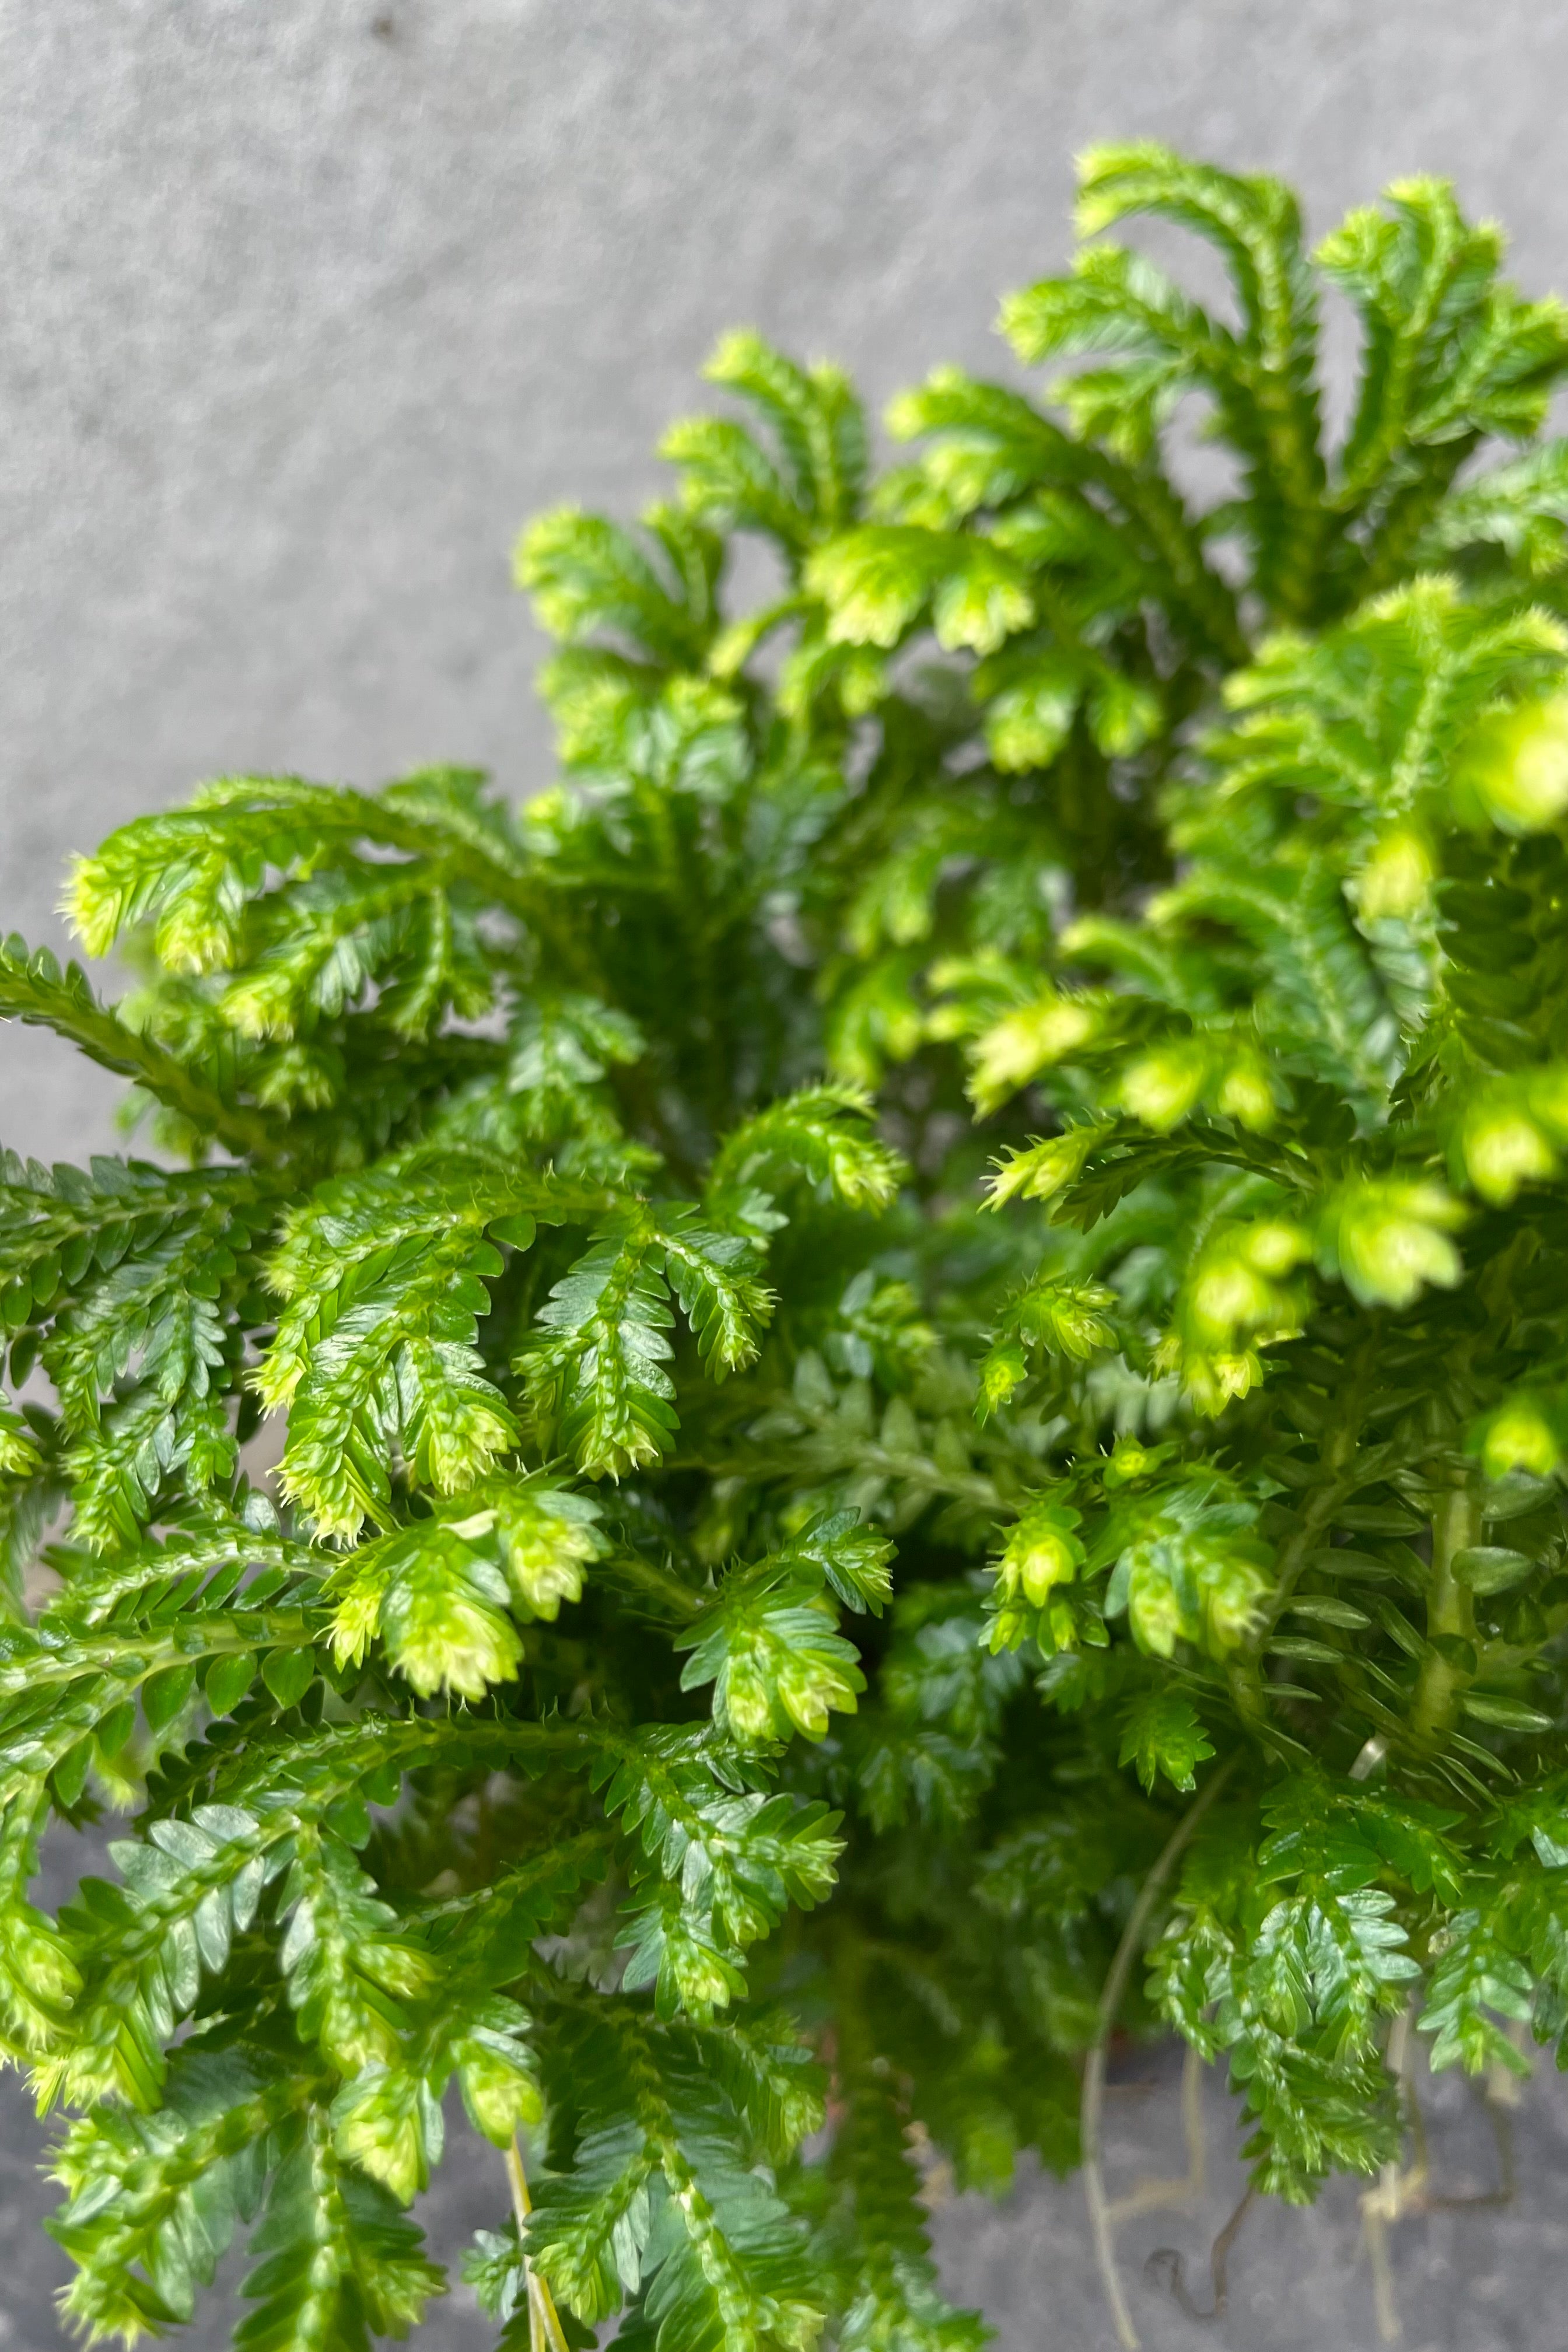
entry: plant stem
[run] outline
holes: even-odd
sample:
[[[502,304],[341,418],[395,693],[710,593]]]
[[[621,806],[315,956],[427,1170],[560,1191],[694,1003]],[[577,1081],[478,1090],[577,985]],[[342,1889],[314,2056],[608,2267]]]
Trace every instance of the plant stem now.
[[[1285,1608],[1306,1563],[1309,1552],[1327,1531],[1342,1492],[1342,1484],[1337,1479],[1318,1490],[1307,1506],[1299,1527],[1279,1555],[1275,1588],[1253,1633],[1229,1665],[1226,1675],[1232,1697],[1244,1727],[1256,1731],[1267,1727],[1268,1716],[1261,1661],[1262,1648]],[[1325,1465],[1337,1470],[1338,1457],[1330,1457]]]
[[[1275,1586],[1253,1632],[1226,1671],[1230,1692],[1244,1727],[1256,1731],[1268,1726],[1267,1707],[1261,1662],[1262,1650],[1287,1606],[1312,1549],[1326,1537],[1343,1495],[1363,1415],[1368,1382],[1373,1365],[1373,1341],[1361,1348],[1339,1422],[1321,1448],[1320,1467],[1324,1480],[1305,1505],[1297,1528],[1279,1556]]]
[[[1432,1748],[1451,1729],[1470,1675],[1437,1645],[1436,1637],[1474,1644],[1476,1635],[1472,1594],[1453,1572],[1456,1554],[1479,1541],[1481,1528],[1479,1499],[1471,1481],[1451,1487],[1440,1503],[1433,1519],[1433,1571],[1426,1612],[1429,1648],[1422,1662],[1411,1718],[1413,1733],[1420,1746]]]
[[[530,2352],[570,2352],[549,2286],[532,2269],[524,2252],[522,2263],[530,2320]],[[515,2132],[504,2155],[521,2243],[526,2244],[526,2223],[532,2209],[519,2141]]]
[[[1095,2256],[1119,2340],[1125,2352],[1137,2352],[1140,2342],[1125,2301],[1116,2264],[1112,2229],[1101,2167],[1101,2130],[1107,2049],[1134,1960],[1153,1908],[1173,1868],[1234,1770],[1237,1759],[1233,1755],[1212,1775],[1173,1832],[1147,1875],[1132,1906],[1104,1984],[1097,2010],[1095,2033],[1086,2057],[1080,2107],[1080,2154]]]

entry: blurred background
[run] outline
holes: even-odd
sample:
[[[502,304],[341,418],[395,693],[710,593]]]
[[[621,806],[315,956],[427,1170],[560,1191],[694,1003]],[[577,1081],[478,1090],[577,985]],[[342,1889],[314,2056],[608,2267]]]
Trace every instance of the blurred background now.
[[[939,360],[1002,370],[992,326],[1000,292],[1059,265],[1068,248],[1073,152],[1092,139],[1152,135],[1298,183],[1315,234],[1398,174],[1435,170],[1513,231],[1515,273],[1531,291],[1568,286],[1568,179],[1559,163],[1568,10],[1539,0],[0,0],[0,211],[6,304],[0,336],[0,838],[5,926],[63,946],[54,910],[66,854],[215,772],[277,768],[365,783],[437,758],[485,764],[519,794],[549,780],[548,738],[530,682],[541,648],[510,580],[510,547],[528,513],[567,499],[633,511],[657,489],[659,430],[700,397],[695,373],[722,327],[744,320],[801,352],[847,362],[874,406]],[[1552,2313],[1568,2118],[1539,2090],[1516,2123],[1525,2151],[1514,2205],[1436,2210],[1397,2233],[1406,2344],[1479,2351],[1560,2341]],[[1267,2216],[1228,2318],[1205,2326],[1163,2285],[1139,2286],[1151,2342],[1354,2347],[1380,2340],[1358,2210],[1349,2190],[1309,2219]],[[961,2291],[988,2299],[1011,2344],[1090,2352],[1101,2333],[1071,2191],[1037,2196],[994,2223],[957,2210],[942,2225]],[[107,1141],[115,1086],[28,1032],[0,1037],[0,1140],[46,1157],[80,1154]],[[0,2347],[48,2352],[56,2258],[30,2219],[47,2203],[13,2086],[0,2126]],[[1187,2244],[1193,2308],[1206,2307],[1206,2242],[1233,2200],[1229,2126],[1219,2122],[1210,2220],[1153,2216],[1131,2245]],[[1444,2088],[1458,2189],[1489,2194],[1497,2159],[1488,2119],[1456,2084]],[[1155,2162],[1158,2070],[1132,2064],[1123,2109],[1126,2165]],[[432,2351],[489,2339],[456,2303],[428,2333]],[[460,2167],[443,2193],[451,2230],[488,2217]]]

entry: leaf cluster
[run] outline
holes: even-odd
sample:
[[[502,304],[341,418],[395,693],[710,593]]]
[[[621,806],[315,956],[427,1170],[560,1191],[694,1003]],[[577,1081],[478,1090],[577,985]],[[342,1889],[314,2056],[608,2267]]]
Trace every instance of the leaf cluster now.
[[[406,2212],[441,2160],[453,2089],[498,2158],[468,2273],[509,2347],[616,2342],[666,2352],[975,2352],[984,2324],[942,2302],[925,2231],[926,2171],[999,2188],[1024,2147],[1065,2168],[1134,1948],[1127,2022],[1173,2024],[1246,2102],[1257,2181],[1292,2200],[1399,2153],[1389,2036],[1407,2013],[1439,2065],[1511,2066],[1568,2033],[1568,453],[1542,432],[1568,362],[1568,315],[1501,278],[1501,240],[1435,181],[1404,182],[1310,250],[1289,191],[1138,144],[1085,160],[1078,261],[1003,308],[1024,387],[941,371],[890,412],[905,461],[881,470],[850,384],[737,332],[709,368],[725,410],[671,428],[672,494],[635,526],[568,509],[530,526],[516,567],[547,631],[560,782],[516,806],[467,771],[427,771],[374,792],[239,776],[122,828],[73,869],[68,906],[86,949],[132,969],[121,1003],[14,940],[0,951],[0,1004],[126,1076],[149,1154],[58,1168],[0,1160],[0,1314],[12,1394],[0,1415],[0,2053],[71,2115],[55,2153],[73,2322],[127,2341],[186,2319],[237,2231],[250,2236],[244,2344],[274,2352],[404,2334],[443,2284]],[[40,1838],[118,1815],[122,1832],[56,1917],[35,1899]],[[1229,289],[1208,305],[1111,232],[1148,215],[1207,241]],[[1362,342],[1349,424],[1324,427],[1320,314],[1348,299]],[[1205,507],[1184,492],[1172,450],[1194,409],[1227,457],[1233,494]]]

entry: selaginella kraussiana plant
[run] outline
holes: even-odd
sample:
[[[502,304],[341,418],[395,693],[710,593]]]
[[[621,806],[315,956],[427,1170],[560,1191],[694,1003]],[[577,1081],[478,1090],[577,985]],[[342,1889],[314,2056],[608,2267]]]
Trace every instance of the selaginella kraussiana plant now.
[[[1148,1938],[1151,2000],[1245,2095],[1258,2181],[1290,2197],[1399,2152],[1388,2033],[1411,2009],[1440,2061],[1517,2063],[1521,2025],[1554,2038],[1568,1993],[1558,1465],[1568,1391],[1557,1164],[1568,1133],[1562,1011],[1568,452],[1535,438],[1568,355],[1565,318],[1499,281],[1500,242],[1432,183],[1402,185],[1308,256],[1288,193],[1140,147],[1089,159],[1077,268],[1012,299],[1003,323],[1026,362],[1080,362],[1046,401],[944,372],[892,412],[916,456],[871,483],[863,421],[843,377],[731,336],[710,372],[759,420],[693,419],[668,438],[680,489],[639,534],[574,511],[532,527],[519,568],[562,649],[547,673],[564,782],[515,808],[471,773],[427,772],[376,793],[242,777],[116,834],[71,881],[78,930],[138,971],[121,1006],[12,942],[3,999],[132,1078],[161,1160],[5,1168],[1,1296],[20,1403],[3,1424],[13,1617],[0,1658],[0,1992],[8,2052],[79,2116],[58,2154],[76,2322],[122,2336],[181,2319],[239,2222],[253,2227],[247,2346],[344,2346],[407,2328],[440,2282],[403,2211],[439,2158],[448,2084],[510,2173],[513,2221],[480,2236],[469,2269],[511,2344],[559,2347],[628,2305],[617,2343],[961,2352],[984,2332],[936,2294],[911,2146],[994,2186],[1023,2145],[1070,2164],[1082,2108],[1102,2253],[1096,2122],[1105,2042]],[[27,1901],[43,1826],[132,1812],[112,1867],[51,1921]],[[1219,317],[1103,231],[1137,210],[1176,219],[1219,247],[1235,300]],[[1321,430],[1316,306],[1326,285],[1361,313],[1360,392],[1337,446]],[[1165,455],[1177,409],[1197,401],[1235,462],[1235,496],[1205,510],[1181,494]],[[724,555],[742,531],[773,550],[778,592],[749,614],[726,603]],[[288,1429],[275,1481],[249,1484],[239,1457],[268,1414]]]

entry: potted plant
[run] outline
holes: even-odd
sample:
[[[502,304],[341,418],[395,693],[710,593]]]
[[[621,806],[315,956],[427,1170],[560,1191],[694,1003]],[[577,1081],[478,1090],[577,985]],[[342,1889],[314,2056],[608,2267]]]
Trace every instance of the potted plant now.
[[[1087,160],[1075,268],[1010,299],[1002,324],[1023,362],[1068,368],[1045,396],[942,371],[891,412],[910,459],[877,476],[847,382],[734,334],[709,374],[742,410],[672,429],[678,493],[637,531],[573,510],[525,534],[519,573],[562,649],[545,673],[563,782],[516,806],[468,772],[425,772],[376,793],[242,776],[121,829],[73,872],[68,910],[88,950],[131,960],[125,1001],[8,941],[0,1003],[125,1075],[158,1158],[3,1167],[0,1293],[16,1401],[1,1422],[9,1621],[0,1638],[0,2024],[5,2053],[75,2115],[56,2152],[73,2322],[124,2338],[184,2319],[237,2226],[253,2232],[244,2345],[299,2347],[405,2333],[442,2283],[405,2211],[440,2158],[448,2086],[496,2148],[496,2207],[468,2270],[510,2344],[646,2346],[959,2352],[986,2332],[937,2292],[913,2148],[940,2148],[963,2183],[1005,2185],[1020,2147],[1086,2170],[1094,2245],[1129,2343],[1098,2157],[1105,2050],[1117,2023],[1168,2019],[1246,2102],[1256,2182],[1287,2198],[1398,2160],[1403,2116],[1388,2051],[1412,2021],[1438,2063],[1514,2065],[1568,2021],[1568,1804],[1561,1658],[1568,1333],[1561,1276],[1568,729],[1568,450],[1538,436],[1568,361],[1568,315],[1500,279],[1500,243],[1435,182],[1403,183],[1309,254],[1289,192],[1141,145]],[[1229,272],[1224,316],[1104,233],[1139,212],[1196,230]],[[58,1919],[28,1900],[42,1833],[134,1817]],[[1349,427],[1324,433],[1316,338],[1324,289],[1355,306],[1363,355]],[[1232,494],[1207,507],[1183,493],[1172,428],[1194,404],[1229,459]],[[724,561],[738,532],[771,546],[777,593],[734,611]]]

